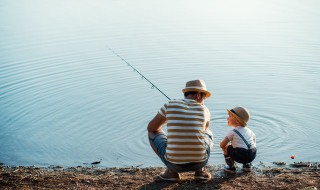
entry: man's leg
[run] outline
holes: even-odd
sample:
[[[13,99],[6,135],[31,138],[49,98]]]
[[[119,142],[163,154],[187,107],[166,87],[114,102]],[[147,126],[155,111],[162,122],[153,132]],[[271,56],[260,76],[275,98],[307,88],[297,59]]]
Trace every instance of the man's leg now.
[[[167,136],[162,130],[157,132],[151,133],[153,132],[148,132],[148,136],[150,144],[155,153],[156,153],[165,165],[167,162],[164,157],[165,153],[166,153],[167,141]],[[173,181],[178,181],[180,180],[180,176],[179,173],[168,168],[167,168],[165,172],[161,173],[155,180],[160,181],[158,180]]]
[[[153,141],[157,135],[159,135],[161,133],[165,134],[163,133],[165,132],[161,131],[159,132],[148,132],[148,136],[149,142],[154,152],[160,157],[160,156],[157,149],[153,143]]]
[[[213,149],[213,146],[214,140],[212,132],[209,130],[208,129],[205,133],[205,141],[206,147],[207,159],[203,167],[196,170],[194,175],[195,179],[200,180],[210,180],[212,176],[211,175],[210,173],[206,171],[204,167],[207,163],[209,158],[210,158],[210,154]]]

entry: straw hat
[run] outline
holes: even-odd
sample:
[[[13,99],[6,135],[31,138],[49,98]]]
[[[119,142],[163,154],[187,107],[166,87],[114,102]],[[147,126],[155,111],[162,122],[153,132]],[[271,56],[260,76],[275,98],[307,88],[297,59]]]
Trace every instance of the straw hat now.
[[[249,119],[250,119],[250,115],[248,110],[246,108],[242,107],[236,107],[232,109],[231,110],[227,109],[228,113],[232,115],[234,117],[244,126],[246,126]]]
[[[185,88],[183,89],[182,90],[183,93],[192,91],[203,92],[206,94],[206,98],[210,97],[211,95],[211,93],[207,90],[206,85],[204,81],[205,80],[191,80],[193,81],[188,81],[186,84]]]

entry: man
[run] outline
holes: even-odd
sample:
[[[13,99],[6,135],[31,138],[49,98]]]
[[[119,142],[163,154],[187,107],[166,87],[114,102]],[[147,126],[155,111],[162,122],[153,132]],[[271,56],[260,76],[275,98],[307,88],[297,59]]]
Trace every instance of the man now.
[[[166,171],[158,176],[161,180],[176,181],[180,180],[179,172],[195,171],[195,179],[200,180],[211,180],[211,174],[205,171],[203,167],[207,164],[213,145],[213,137],[212,133],[209,129],[210,121],[210,113],[208,109],[204,104],[205,99],[211,96],[211,94],[207,89],[204,80],[194,80],[186,83],[185,87],[182,91],[184,94],[184,99],[179,99],[171,100],[162,107],[154,118],[150,121],[147,129],[150,143],[153,149],[167,167]],[[167,134],[162,130],[164,123],[167,123]]]

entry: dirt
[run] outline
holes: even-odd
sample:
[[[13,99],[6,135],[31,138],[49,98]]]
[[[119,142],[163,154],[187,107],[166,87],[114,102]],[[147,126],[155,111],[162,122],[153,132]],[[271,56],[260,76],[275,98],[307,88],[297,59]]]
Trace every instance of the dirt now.
[[[300,163],[295,163],[295,165],[287,165],[281,161],[271,166],[263,166],[263,164],[253,168],[253,172],[242,172],[240,167],[237,170],[237,174],[228,174],[223,171],[221,166],[209,166],[205,168],[212,174],[213,178],[208,181],[197,181],[193,179],[194,172],[181,173],[182,180],[179,182],[158,182],[153,179],[166,169],[162,167],[142,168],[137,167],[123,168],[101,168],[95,165],[88,167],[84,167],[80,166],[76,167],[64,168],[59,166],[41,167],[20,166],[16,167],[0,166],[0,189],[94,189],[139,189],[143,190],[152,189],[228,189],[244,189],[248,190],[259,189],[295,189],[312,190],[320,188],[320,167],[319,163],[312,163],[308,162]]]

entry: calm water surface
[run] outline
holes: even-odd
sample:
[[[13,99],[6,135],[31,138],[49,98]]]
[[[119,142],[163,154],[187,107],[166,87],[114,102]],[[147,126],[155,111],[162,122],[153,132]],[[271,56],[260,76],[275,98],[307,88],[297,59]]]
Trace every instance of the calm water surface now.
[[[319,161],[320,128],[318,124],[320,109],[320,2],[316,0],[285,0],[281,1],[271,0],[235,0],[219,1],[215,0],[161,1],[138,0],[134,1],[124,0],[85,0],[81,1],[43,0],[1,0],[0,8],[0,161],[8,165],[34,165],[45,166],[52,165],[75,166],[101,160],[102,167],[151,166],[164,166],[148,145],[146,126],[167,99],[108,49],[110,47],[133,65],[171,98],[182,98],[181,90],[187,80],[203,78],[214,95],[205,102],[211,113],[211,126],[215,139],[215,149],[208,164],[223,164],[223,156],[218,144],[228,132],[226,107],[245,106],[252,112],[249,126],[257,135],[258,155],[254,164],[262,162],[283,161],[289,163],[296,161]],[[296,156],[295,160],[289,159],[292,154]]]

